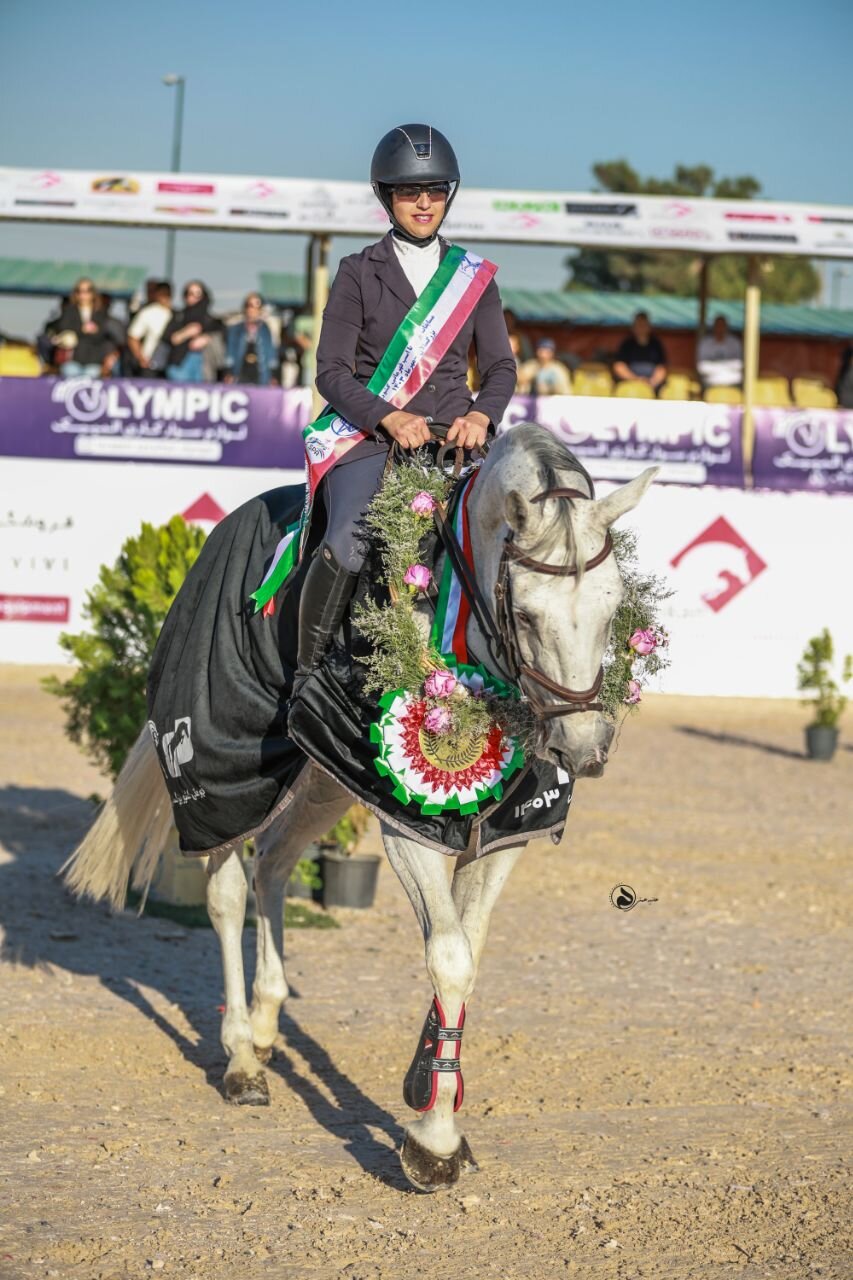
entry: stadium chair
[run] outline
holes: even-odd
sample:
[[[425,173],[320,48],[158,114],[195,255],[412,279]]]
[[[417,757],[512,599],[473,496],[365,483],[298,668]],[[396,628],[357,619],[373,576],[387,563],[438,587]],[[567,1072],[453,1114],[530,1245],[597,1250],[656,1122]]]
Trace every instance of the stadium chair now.
[[[743,400],[742,388],[730,386],[708,387],[704,394],[704,402],[712,404],[728,404],[737,405],[742,404]]]
[[[610,372],[603,366],[592,367],[585,365],[575,370],[573,376],[573,394],[581,396],[590,396],[605,397],[612,395],[613,381]]]
[[[676,400],[685,401],[691,399],[691,394],[694,384],[688,375],[681,373],[671,373],[659,394],[659,398],[665,400]]]
[[[795,406],[806,408],[837,408],[837,398],[833,390],[827,386],[824,380],[819,377],[799,377],[792,380],[792,389]]]
[[[617,383],[615,389],[614,396],[622,398],[655,399],[655,393],[648,383],[638,380],[628,380]]]
[[[30,347],[18,344],[9,343],[0,346],[0,376],[17,377],[40,377],[42,372],[42,367],[37,355]]]
[[[792,402],[790,397],[787,379],[782,375],[769,374],[763,375],[756,379],[755,390],[755,402],[760,405],[774,407],[790,407]]]

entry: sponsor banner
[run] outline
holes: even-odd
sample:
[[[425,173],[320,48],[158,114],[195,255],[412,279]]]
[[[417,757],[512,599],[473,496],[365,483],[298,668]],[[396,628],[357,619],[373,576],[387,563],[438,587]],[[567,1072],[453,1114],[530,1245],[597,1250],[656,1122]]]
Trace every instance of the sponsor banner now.
[[[62,459],[94,459],[254,467],[271,466],[301,470],[304,462],[300,431],[310,419],[311,393],[307,387],[289,390],[221,384],[185,384],[156,380],[57,378],[22,379],[0,378],[0,455]]]
[[[828,625],[840,654],[853,650],[853,596],[838,588],[838,570],[832,555],[813,555],[804,573],[804,543],[817,548],[845,548],[849,540],[849,504],[820,493],[778,493],[707,488],[694,490],[653,485],[637,508],[618,524],[636,529],[641,566],[665,578],[674,594],[662,609],[662,620],[671,634],[671,666],[660,678],[659,688],[670,693],[748,697],[797,697],[796,665],[811,635]],[[601,484],[602,496],[614,486]],[[801,750],[800,741],[791,744],[793,750]]]
[[[754,410],[755,442],[753,469],[755,486],[779,490],[823,490],[827,492],[853,494],[853,411],[842,410],[758,408]]]
[[[544,397],[516,396],[512,400],[501,426],[505,430],[522,421],[535,421],[550,428],[582,461],[595,479],[628,480],[650,465],[660,465],[659,481],[695,486],[699,485],[744,486],[740,407],[689,402],[562,396]]]
[[[158,463],[79,460],[75,462],[9,457],[2,459],[2,498],[0,502],[0,662],[64,663],[70,660],[57,641],[63,631],[80,632],[87,626],[81,613],[87,592],[96,584],[101,565],[114,563],[126,538],[139,533],[143,520],[159,526],[177,513],[210,531],[223,516],[252,497],[284,484],[304,484],[304,469],[274,469]]]
[[[682,197],[475,189],[462,187],[446,223],[447,234],[461,239],[579,245],[700,248],[707,253],[730,253],[737,244],[749,252],[794,253],[841,258],[853,256],[853,208]],[[389,227],[385,213],[366,183],[230,175],[0,168],[0,218],[47,219],[157,226],[174,225],[375,236]]]

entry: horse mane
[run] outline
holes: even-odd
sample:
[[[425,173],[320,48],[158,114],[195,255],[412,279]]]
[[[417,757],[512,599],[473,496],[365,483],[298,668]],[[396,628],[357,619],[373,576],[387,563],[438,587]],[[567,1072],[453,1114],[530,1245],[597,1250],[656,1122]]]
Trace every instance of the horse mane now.
[[[580,460],[548,429],[536,423],[528,422],[515,425],[505,436],[511,447],[520,449],[536,466],[539,482],[539,492],[561,487],[573,487],[566,485],[564,473],[568,471],[578,474],[585,480],[591,495],[594,491],[592,479]],[[555,499],[556,515],[543,529],[539,538],[526,550],[539,556],[547,556],[559,549],[563,552],[565,565],[577,563],[578,549],[575,537],[572,516],[575,502],[570,498]],[[582,572],[583,565],[578,562],[578,571]]]

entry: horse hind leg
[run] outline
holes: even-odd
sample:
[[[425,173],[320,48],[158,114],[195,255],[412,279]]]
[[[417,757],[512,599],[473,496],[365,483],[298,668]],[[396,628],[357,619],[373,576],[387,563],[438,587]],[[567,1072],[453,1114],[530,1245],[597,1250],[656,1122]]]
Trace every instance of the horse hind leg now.
[[[265,1065],[270,1059],[279,1028],[280,1010],[288,994],[284,963],[284,937],[283,916],[286,884],[296,864],[310,843],[329,830],[352,803],[349,795],[325,774],[312,766],[305,769],[296,785],[291,803],[281,816],[256,840],[255,890],[257,901],[257,959],[249,1018],[255,1055]]]
[[[242,936],[248,888],[240,857],[235,850],[227,853],[210,855],[208,867],[207,905],[209,915],[220,942],[222,956],[226,1006],[221,1028],[221,1042],[228,1058],[224,1081],[225,1096],[228,1101],[242,1105],[269,1105],[269,1093],[266,1078],[255,1056],[246,998],[245,980],[242,955]]]

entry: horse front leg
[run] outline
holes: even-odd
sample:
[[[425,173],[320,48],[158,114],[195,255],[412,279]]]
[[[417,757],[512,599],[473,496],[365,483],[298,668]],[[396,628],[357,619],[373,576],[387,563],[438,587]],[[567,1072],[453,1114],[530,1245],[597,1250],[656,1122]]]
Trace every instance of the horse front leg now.
[[[269,1105],[268,1084],[255,1056],[247,1005],[242,950],[242,934],[248,890],[245,874],[238,852],[232,852],[211,855],[208,866],[207,909],[221,946],[226,1005],[221,1028],[221,1042],[228,1058],[224,1081],[225,1096],[228,1101],[244,1105]]]
[[[420,1190],[431,1191],[456,1183],[464,1167],[476,1167],[468,1145],[456,1125],[456,1113],[462,1103],[461,1048],[466,1002],[473,988],[474,964],[470,945],[451,894],[444,855],[387,830],[383,831],[386,853],[412,904],[424,937],[426,965],[435,995],[404,1085],[404,1100],[421,1115],[408,1126],[400,1158],[408,1180]]]

